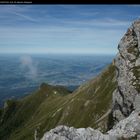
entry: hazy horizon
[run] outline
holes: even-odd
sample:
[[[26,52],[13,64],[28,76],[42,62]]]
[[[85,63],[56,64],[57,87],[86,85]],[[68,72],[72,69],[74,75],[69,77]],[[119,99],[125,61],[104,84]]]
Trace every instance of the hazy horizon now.
[[[61,53],[62,52],[56,53],[58,52],[50,53],[44,53],[46,52],[42,53],[44,52],[39,53],[33,52],[25,52],[27,53],[20,52],[14,53],[16,52],[0,52],[0,55],[86,55],[91,56],[89,55],[93,56],[96,55],[94,56],[98,55],[96,56],[101,55],[105,56],[104,55],[106,56],[107,55],[115,56],[117,53],[118,52],[114,53],[92,53],[94,52],[88,53],[83,53],[79,52],[81,53],[76,52],[76,53],[69,52],[63,53],[65,52]]]
[[[49,55],[51,54],[45,55],[25,55],[21,54],[13,55],[15,54],[12,54],[8,55],[0,55],[0,68],[1,66],[0,72],[1,76],[0,77],[0,107],[6,99],[13,98],[20,98],[28,94],[29,94],[35,90],[44,82],[53,85],[59,85],[67,87],[69,89],[74,89],[81,84],[89,79],[93,78],[94,77],[102,71],[105,67],[111,63],[114,56],[105,55]]]

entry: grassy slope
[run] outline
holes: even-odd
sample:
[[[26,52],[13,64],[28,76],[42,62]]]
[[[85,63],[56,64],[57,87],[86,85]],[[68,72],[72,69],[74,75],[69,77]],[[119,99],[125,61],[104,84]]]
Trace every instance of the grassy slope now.
[[[112,93],[115,88],[115,69],[113,65],[111,65],[104,71],[94,79],[80,86],[73,94],[69,94],[67,90],[61,87],[56,87],[48,85],[42,84],[40,89],[31,95],[26,97],[21,100],[10,103],[8,107],[3,112],[1,119],[4,118],[0,125],[0,139],[5,140],[34,140],[34,132],[36,128],[38,131],[38,137],[42,137],[43,133],[58,125],[62,124],[70,126],[79,127],[102,127],[104,130],[106,127],[108,117],[105,113],[109,110],[111,102],[112,97]]]

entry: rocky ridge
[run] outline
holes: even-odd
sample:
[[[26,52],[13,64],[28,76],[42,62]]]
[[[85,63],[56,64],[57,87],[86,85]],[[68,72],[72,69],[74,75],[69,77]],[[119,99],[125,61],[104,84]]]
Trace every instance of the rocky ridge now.
[[[91,128],[82,128],[76,129],[72,127],[63,126],[59,126],[45,133],[42,139],[43,140],[86,140],[111,140],[127,138],[128,139],[135,139],[139,140],[140,138],[140,20],[136,20],[132,25],[127,31],[126,33],[121,40],[118,46],[119,52],[115,60],[116,71],[117,87],[115,91],[113,93],[113,101],[111,115],[112,116],[111,120],[113,123],[114,127],[105,134],[101,133],[99,130],[95,130]]]
[[[96,77],[86,82],[77,89],[71,94],[65,87],[50,85],[46,83],[41,84],[39,88],[31,94],[19,100],[12,100],[6,101],[4,108],[0,110],[0,140],[26,140],[24,139],[30,140],[34,140],[32,139],[38,140],[42,138],[45,132],[50,130],[60,125],[66,125],[70,127],[81,128],[85,128],[89,127],[94,128],[100,128],[101,132],[106,132],[107,128],[108,120],[108,115],[111,110],[112,94],[116,87],[115,68],[113,63],[108,66]]]
[[[113,108],[112,112],[113,114],[113,118],[115,122],[116,123],[125,118],[128,117],[133,110],[139,110],[140,108],[137,106],[140,104],[137,104],[138,100],[140,101],[140,20],[136,20],[132,25],[127,31],[126,33],[121,40],[118,46],[119,52],[116,57],[115,62],[117,76],[117,81],[118,85],[116,90],[114,91],[113,96]]]

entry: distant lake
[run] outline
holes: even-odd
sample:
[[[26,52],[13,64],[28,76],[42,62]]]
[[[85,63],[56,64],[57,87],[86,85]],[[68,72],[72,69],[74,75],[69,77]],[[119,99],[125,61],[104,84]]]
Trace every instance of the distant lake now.
[[[110,64],[115,56],[111,55],[61,55],[57,55],[53,54],[53,55],[48,54],[44,55],[35,55],[11,54],[13,55],[5,54],[1,54],[0,57],[0,107],[3,103],[3,101],[9,98],[17,98],[22,97],[32,92],[38,88],[42,82],[45,82],[49,84],[56,85],[62,85],[67,87],[71,90],[73,90],[81,84],[90,79],[91,79],[101,72],[108,64]]]

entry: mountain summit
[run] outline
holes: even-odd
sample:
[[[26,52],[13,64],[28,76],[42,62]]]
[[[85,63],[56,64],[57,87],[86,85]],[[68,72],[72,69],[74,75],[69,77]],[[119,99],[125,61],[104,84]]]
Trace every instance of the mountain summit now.
[[[64,87],[58,86],[54,86],[43,83],[38,90],[22,99],[18,100],[8,100],[5,104],[4,108],[0,110],[0,139],[5,140],[57,140],[101,140],[134,139],[140,139],[140,20],[136,20],[132,25],[121,40],[118,46],[119,52],[116,57],[110,65],[101,73],[95,78],[87,82],[82,85],[72,93]]]

